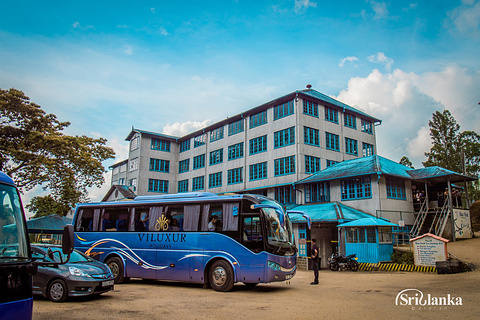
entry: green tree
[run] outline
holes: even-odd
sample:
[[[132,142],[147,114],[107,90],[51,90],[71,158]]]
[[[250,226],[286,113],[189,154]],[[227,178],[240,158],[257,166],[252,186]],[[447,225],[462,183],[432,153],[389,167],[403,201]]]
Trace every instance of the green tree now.
[[[403,156],[400,160],[399,163],[410,168],[414,169],[414,167],[412,163],[408,157],[407,156]]]
[[[47,199],[33,199],[29,208],[35,210],[50,202],[51,210],[55,211],[62,207],[72,208],[76,203],[86,201],[88,197],[87,187],[100,187],[104,182],[103,174],[105,170],[102,164],[103,161],[114,157],[114,150],[106,146],[106,139],[101,138],[96,139],[85,136],[69,136],[62,132],[71,123],[58,121],[55,115],[45,113],[40,106],[32,102],[22,91],[13,88],[8,90],[0,90],[0,170],[11,176],[22,191],[29,190],[39,185],[51,192]],[[52,203],[52,199],[58,204],[55,208]],[[61,210],[64,215],[68,211]]]
[[[432,146],[429,152],[425,153],[427,161],[423,162],[424,167],[433,166],[438,166],[460,173],[465,172],[468,176],[478,177],[480,170],[480,135],[473,131],[468,131],[460,132],[460,128],[455,119],[447,109],[442,112],[436,111],[433,115],[433,119],[429,121],[430,131],[430,135],[432,139]],[[478,199],[479,192],[477,183],[473,183],[470,189],[471,199]]]

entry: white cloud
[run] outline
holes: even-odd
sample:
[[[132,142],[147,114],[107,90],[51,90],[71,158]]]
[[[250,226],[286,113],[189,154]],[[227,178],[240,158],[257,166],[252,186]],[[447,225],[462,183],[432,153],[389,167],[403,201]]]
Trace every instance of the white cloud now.
[[[164,36],[170,35],[169,34],[164,26],[161,26],[159,29],[160,34]]]
[[[461,34],[468,37],[479,38],[480,36],[480,1],[468,0],[470,1],[462,1],[462,4],[458,7],[446,13],[448,17],[445,21],[446,25],[452,32]]]
[[[385,55],[383,52],[379,52],[375,55],[372,55],[367,58],[370,62],[376,63],[384,65],[386,70],[390,72],[391,66],[393,64],[394,60],[386,56]]]
[[[346,57],[340,60],[339,66],[342,68],[344,67],[346,61],[350,62],[359,61],[357,57],[351,56],[347,56],[349,57]]]
[[[387,17],[389,13],[386,5],[385,2],[378,2],[371,0],[370,1],[366,0],[371,4],[371,7],[375,14],[374,15],[374,19],[376,20],[381,19]]]
[[[128,46],[124,46],[124,48],[123,52],[128,55],[133,55],[133,49],[132,47],[127,45]]]
[[[309,7],[315,7],[316,9],[317,4],[314,2],[309,1],[311,0],[295,0],[294,12],[297,13],[302,13],[306,11]]]
[[[153,14],[154,13],[156,12],[156,9],[153,7],[151,7],[150,10]]]
[[[72,26],[74,28],[76,28],[80,26],[80,23],[77,21],[73,23]]]
[[[180,137],[205,127],[213,123],[212,122],[211,120],[206,120],[202,122],[194,121],[187,121],[182,123],[178,123],[168,124],[163,128],[163,134],[175,136]]]
[[[377,118],[382,120],[382,124],[376,128],[377,138],[377,153],[397,162],[404,155],[409,156],[415,167],[421,167],[421,162],[425,161],[424,153],[429,151],[430,142],[428,122],[435,111],[440,111],[447,107],[460,125],[460,131],[471,130],[480,131],[480,112],[478,112],[478,83],[480,83],[480,73],[451,65],[438,72],[429,72],[421,74],[407,73],[398,69],[391,73],[382,73],[375,68],[366,78],[357,77],[350,79],[347,89],[340,92],[337,99],[350,105],[356,107]]]

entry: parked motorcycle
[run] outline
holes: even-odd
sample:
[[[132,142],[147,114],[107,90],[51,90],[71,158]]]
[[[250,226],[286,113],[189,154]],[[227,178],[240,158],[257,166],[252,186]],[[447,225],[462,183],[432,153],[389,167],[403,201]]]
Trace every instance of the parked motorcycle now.
[[[358,271],[359,265],[357,261],[358,259],[355,254],[347,255],[349,256],[337,255],[335,252],[329,259],[328,261],[329,269],[333,271],[335,271],[347,269],[354,271]]]

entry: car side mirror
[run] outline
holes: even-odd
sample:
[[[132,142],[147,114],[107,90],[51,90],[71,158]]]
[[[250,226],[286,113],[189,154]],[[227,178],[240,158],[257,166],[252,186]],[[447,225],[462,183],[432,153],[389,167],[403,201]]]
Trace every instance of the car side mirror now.
[[[62,253],[68,255],[72,253],[74,248],[74,234],[73,225],[65,225],[63,232],[62,245]]]

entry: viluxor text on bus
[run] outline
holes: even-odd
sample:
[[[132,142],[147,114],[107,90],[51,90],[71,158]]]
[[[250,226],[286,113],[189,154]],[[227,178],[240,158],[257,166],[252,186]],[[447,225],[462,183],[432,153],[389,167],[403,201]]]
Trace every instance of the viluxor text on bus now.
[[[116,283],[126,282],[132,277],[136,278],[181,281],[206,284],[218,291],[230,291],[235,283],[240,282],[252,287],[258,284],[289,280],[293,277],[296,271],[296,249],[291,223],[287,214],[279,203],[263,196],[242,194],[220,196],[212,193],[201,192],[148,196],[140,196],[130,201],[124,201],[81,204],[77,206],[74,219],[75,247],[98,260],[107,263],[114,274]]]

